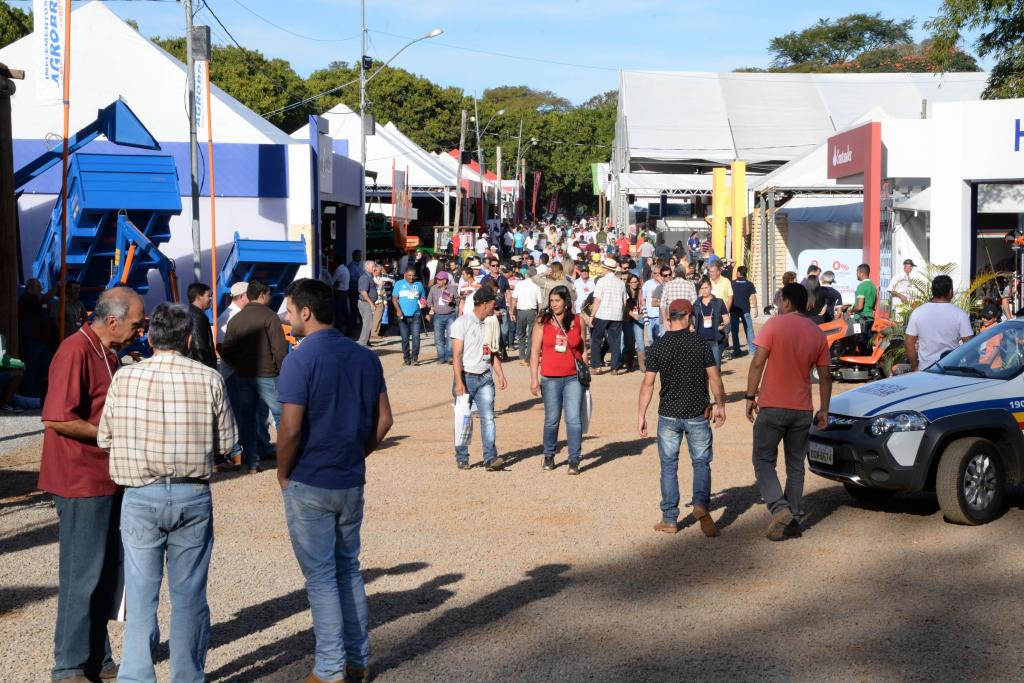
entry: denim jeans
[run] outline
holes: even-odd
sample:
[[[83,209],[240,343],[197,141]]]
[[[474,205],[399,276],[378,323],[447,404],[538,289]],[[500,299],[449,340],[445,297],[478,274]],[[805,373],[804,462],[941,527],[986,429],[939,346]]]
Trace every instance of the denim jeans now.
[[[713,457],[712,446],[712,432],[707,419],[702,416],[690,419],[682,419],[659,416],[657,438],[661,470],[661,506],[663,521],[670,523],[677,522],[679,514],[680,493],[678,479],[678,468],[679,454],[683,435],[685,435],[693,469],[692,504],[699,504],[707,508],[710,503],[711,473],[710,465]]]
[[[328,489],[311,486],[292,480],[283,492],[286,519],[293,550],[305,579],[316,641],[313,674],[326,681],[341,681],[346,665],[362,668],[368,663],[368,609],[365,588],[359,565],[360,535],[364,504],[363,487]]]
[[[581,417],[584,389],[575,374],[564,377],[542,377],[540,382],[545,414],[543,433],[544,457],[553,457],[557,446],[559,424],[564,410],[569,455],[568,459],[571,464],[578,464],[581,458],[582,428]]]
[[[185,683],[202,683],[205,679],[204,672],[211,622],[206,593],[208,572],[213,546],[213,517],[210,487],[206,484],[171,483],[165,479],[150,485],[125,490],[120,523],[124,557],[126,612],[123,652],[118,678],[121,683],[156,683],[153,659],[160,637],[157,613],[165,559],[171,604],[170,645],[170,680]]]
[[[537,311],[533,310],[517,310],[517,328],[519,359],[522,361],[529,361],[531,352],[532,336],[534,325],[537,315]]]
[[[412,315],[403,315],[398,321],[403,359],[407,361],[417,361],[420,347],[420,334],[422,317],[418,311]]]
[[[258,452],[261,457],[270,454],[273,450],[270,440],[267,422],[269,415],[269,410],[263,402],[259,402],[257,409],[257,434]],[[241,424],[240,399],[238,385],[238,376],[235,372],[225,378],[226,392],[237,424]]]
[[[643,321],[638,321],[631,318],[624,323],[623,337],[625,338],[627,334],[631,335],[633,346],[636,352],[641,353],[645,352],[645,333]]]
[[[246,464],[249,468],[257,467],[260,458],[259,435],[259,422],[266,423],[266,414],[261,409],[261,404],[266,407],[273,419],[276,427],[280,424],[281,409],[277,393],[277,377],[248,377],[237,375],[238,379],[239,413],[241,417],[238,421],[241,445],[245,454]]]
[[[808,411],[766,407],[759,410],[753,429],[753,463],[757,484],[762,498],[773,515],[788,508],[795,518],[800,519],[804,480],[804,461],[808,450],[809,434],[813,413]],[[783,442],[786,473],[786,486],[783,492],[776,470],[779,442]]]
[[[711,340],[705,339],[711,350],[715,360],[716,366],[719,370],[721,369],[722,353],[722,347],[718,340],[719,339]]]
[[[591,368],[601,368],[603,359],[602,346],[606,335],[611,353],[611,370],[617,370],[621,364],[621,350],[622,322],[594,318],[591,341]]]
[[[497,309],[500,332],[500,347],[502,351],[506,351],[511,346],[507,341],[509,335],[509,331],[512,326],[510,321],[509,314],[507,309]]]
[[[512,322],[506,310],[506,322],[503,328],[505,336],[505,348],[507,351],[512,350],[517,348],[516,341],[517,324]]]
[[[494,416],[495,388],[490,371],[479,375],[464,373],[463,378],[471,405],[476,407],[480,418],[483,449],[483,458],[485,466],[497,457],[496,440],[496,430]],[[465,446],[456,445],[456,450],[455,454],[457,462],[468,463],[469,455],[468,444],[471,439],[471,425],[470,427],[470,437]],[[453,383],[453,397],[454,395],[454,381]]]
[[[58,597],[54,644],[54,666],[51,673],[52,679],[57,680],[79,675],[94,675],[114,665],[107,630],[107,623],[116,599],[119,548],[118,521],[120,513],[120,495],[79,498],[54,497],[58,518],[59,563],[58,570]]]
[[[451,360],[452,356],[449,332],[451,326],[456,318],[454,313],[446,314],[435,314],[433,321],[434,333],[434,339],[437,356],[439,362],[443,362]]]
[[[745,313],[734,307],[730,313],[730,322],[733,351],[734,355],[742,354],[742,349],[739,343],[739,328],[742,323],[749,353],[754,353],[756,348],[753,342],[754,336],[754,328],[750,312]]]
[[[644,330],[645,346],[648,347],[652,346],[654,342],[662,336],[661,321],[657,317],[652,319],[648,319]]]

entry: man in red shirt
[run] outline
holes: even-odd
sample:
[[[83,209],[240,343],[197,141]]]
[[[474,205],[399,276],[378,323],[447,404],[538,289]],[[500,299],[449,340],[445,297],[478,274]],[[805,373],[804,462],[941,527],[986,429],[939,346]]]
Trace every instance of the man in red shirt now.
[[[630,252],[630,240],[623,232],[615,242],[617,248],[620,256],[624,257],[628,257]]]
[[[45,430],[38,488],[53,495],[59,519],[59,585],[55,640],[55,663],[51,675],[54,680],[81,683],[99,678],[112,681],[118,675],[105,628],[113,610],[118,571],[120,502],[117,487],[110,477],[107,452],[96,445],[97,430],[108,388],[118,367],[117,349],[137,337],[145,319],[142,299],[131,289],[120,287],[102,293],[95,307],[94,320],[61,342],[49,369],[49,388],[41,414]]]
[[[813,421],[819,429],[826,427],[831,393],[830,360],[826,338],[814,322],[803,314],[807,304],[807,290],[801,285],[791,282],[781,289],[780,315],[769,320],[758,333],[755,342],[757,350],[749,368],[746,401],[746,415],[753,424],[753,463],[760,494],[773,517],[765,533],[770,540],[777,541],[802,535],[800,523],[804,476],[804,461],[808,448],[808,438],[812,420],[813,405],[811,397],[810,372],[818,367],[820,407]],[[779,441],[784,444],[787,481],[784,493],[776,471]]]

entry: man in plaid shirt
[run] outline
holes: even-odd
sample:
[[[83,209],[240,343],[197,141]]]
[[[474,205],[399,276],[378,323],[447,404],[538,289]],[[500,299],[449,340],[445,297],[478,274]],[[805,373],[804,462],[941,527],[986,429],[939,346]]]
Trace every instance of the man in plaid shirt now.
[[[655,296],[660,299],[661,315],[661,329],[667,329],[668,317],[668,308],[672,301],[680,299],[686,299],[693,303],[698,297],[693,283],[686,279],[688,264],[684,257],[676,266],[674,272],[674,278],[665,282],[660,288],[660,294],[656,292]]]
[[[154,356],[119,371],[112,380],[97,433],[97,445],[109,450],[110,477],[124,488],[121,521],[127,611],[122,660],[119,673],[122,680],[155,680],[152,649],[159,640],[157,610],[165,558],[172,605],[170,660],[172,680],[203,681],[210,626],[210,614],[205,593],[213,540],[212,503],[209,485],[215,459],[227,456],[237,443],[237,429],[220,372],[187,357],[193,324],[187,306],[165,303],[157,307],[150,318],[149,337]]]

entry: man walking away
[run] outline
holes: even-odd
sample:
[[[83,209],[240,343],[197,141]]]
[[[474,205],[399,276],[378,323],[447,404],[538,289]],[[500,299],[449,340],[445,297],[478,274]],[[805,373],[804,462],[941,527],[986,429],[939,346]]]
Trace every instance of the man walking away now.
[[[513,309],[512,321],[516,323],[516,331],[519,347],[519,359],[522,364],[529,365],[533,328],[541,302],[540,298],[541,290],[534,281],[536,274],[535,269],[530,268],[525,279],[518,282],[512,291]]]
[[[364,507],[365,459],[379,446],[394,422],[381,366],[375,354],[346,338],[332,326],[331,292],[325,284],[311,279],[299,279],[286,288],[286,305],[293,332],[304,341],[285,361],[280,378],[280,397],[283,404],[278,446],[278,480],[282,489],[287,523],[292,546],[306,582],[316,641],[315,664],[305,682],[369,681],[367,600],[359,563],[360,535]]]
[[[217,362],[212,333],[211,324],[205,313],[212,305],[212,291],[209,285],[195,281],[187,288],[187,295],[190,303],[188,310],[192,324],[192,341],[187,352],[189,357],[211,368],[217,369]]]
[[[453,394],[456,401],[467,395],[469,407],[475,406],[479,414],[483,447],[483,464],[488,471],[501,471],[504,467],[504,461],[497,453],[494,415],[495,385],[493,377],[497,378],[497,387],[503,391],[507,386],[500,359],[495,350],[485,343],[485,319],[493,313],[496,295],[492,287],[486,286],[477,290],[473,297],[474,308],[463,315],[452,325],[451,331],[454,375]],[[459,470],[469,470],[469,444],[472,433],[471,421],[464,439],[456,442],[454,449]]]
[[[122,662],[117,679],[123,683],[156,681],[153,658],[160,638],[157,613],[165,560],[171,601],[170,680],[197,683],[205,680],[204,671],[210,631],[210,614],[206,594],[208,572],[213,543],[212,502],[209,483],[215,460],[227,456],[237,444],[237,430],[220,373],[186,356],[194,327],[189,309],[185,305],[162,303],[152,312],[148,339],[155,352],[152,357],[119,371],[111,384],[97,435],[98,446],[109,450],[110,474],[114,481],[125,488],[120,522],[124,559],[125,602],[127,610]]]
[[[697,291],[693,282],[687,279],[688,263],[681,262],[675,267],[673,279],[665,281],[659,294],[656,289],[655,297],[659,299],[660,304],[661,322],[662,330],[667,329],[667,311],[672,302],[679,299],[685,299],[694,302],[697,298]]]
[[[780,314],[765,323],[756,338],[757,350],[749,368],[746,401],[746,415],[753,424],[753,464],[760,493],[772,516],[765,536],[775,542],[801,535],[800,519],[804,477],[804,461],[808,448],[808,436],[812,420],[813,404],[811,398],[810,372],[818,367],[820,407],[813,419],[818,428],[826,428],[831,391],[828,344],[822,331],[804,314],[807,304],[807,291],[802,285],[791,283],[782,287]],[[783,442],[787,477],[785,493],[781,487],[776,471],[779,441]]]
[[[754,322],[750,314],[757,318],[757,288],[754,287],[754,283],[747,279],[747,266],[739,266],[736,270],[736,279],[732,281],[732,307],[729,311],[729,322],[732,332],[732,354],[735,359],[754,352]],[[743,335],[747,340],[747,349],[745,353],[740,345],[740,323],[743,323]]]
[[[690,329],[693,308],[690,300],[678,299],[669,308],[668,329],[648,351],[646,370],[640,391],[638,413],[638,430],[641,437],[648,437],[646,412],[651,400],[656,376],[660,373],[661,383],[657,437],[661,469],[662,519],[653,529],[674,535],[678,529],[679,501],[678,464],[681,442],[685,434],[693,469],[693,515],[706,536],[713,537],[719,533],[709,513],[711,484],[712,434],[708,419],[711,414],[716,428],[724,424],[726,416],[724,386],[710,346]],[[709,404],[708,384],[715,398],[715,406]]]
[[[258,422],[261,418],[260,404],[265,405],[277,426],[280,422],[280,405],[277,394],[277,379],[288,348],[279,318],[267,305],[270,299],[270,288],[259,280],[249,281],[247,292],[248,304],[230,320],[221,350],[222,356],[234,370],[238,379],[239,415],[239,430],[248,473],[253,474],[259,472]]]
[[[85,683],[96,679],[113,680],[118,676],[107,634],[107,622],[114,605],[118,570],[120,500],[119,489],[110,476],[107,452],[96,444],[97,431],[109,386],[119,365],[115,350],[136,338],[145,318],[142,299],[131,289],[120,287],[102,292],[95,306],[93,320],[60,344],[50,367],[50,381],[41,416],[45,428],[38,487],[53,495],[58,517],[58,595],[52,679],[75,683]]]
[[[627,293],[624,284],[617,274],[618,264],[614,259],[606,258],[600,263],[606,272],[597,281],[594,291],[591,349],[591,366],[598,374],[603,364],[602,343],[607,339],[611,352],[611,372],[617,374],[626,371],[621,365],[621,346],[622,324]]]
[[[962,343],[967,341],[974,335],[968,314],[957,306],[951,303],[953,295],[953,282],[949,275],[938,275],[933,280],[931,286],[933,300],[914,309],[910,316],[905,335],[906,354],[912,372],[925,369],[940,359],[943,354],[954,349]]]
[[[358,308],[361,321],[360,333],[358,337],[358,345],[365,347],[370,347],[369,339],[371,330],[373,326],[374,313],[378,297],[377,287],[374,278],[375,265],[373,261],[367,261],[364,266],[364,270],[358,278],[357,290],[358,294]]]

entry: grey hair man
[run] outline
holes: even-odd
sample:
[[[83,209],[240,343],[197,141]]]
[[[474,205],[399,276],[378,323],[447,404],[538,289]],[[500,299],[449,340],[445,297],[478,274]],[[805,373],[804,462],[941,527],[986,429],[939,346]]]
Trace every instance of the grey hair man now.
[[[107,633],[107,621],[114,605],[120,549],[119,532],[120,502],[118,488],[110,476],[107,450],[97,444],[97,429],[112,380],[119,366],[116,350],[136,338],[144,323],[144,307],[141,298],[131,289],[120,287],[103,292],[95,305],[93,322],[86,324],[60,344],[50,366],[48,390],[42,412],[44,435],[38,487],[53,495],[58,515],[59,564],[58,571],[58,599],[52,679],[81,683],[99,678],[112,681],[117,675]]]
[[[205,594],[213,541],[212,502],[209,485],[216,458],[225,456],[235,448],[238,435],[221,374],[217,370],[188,357],[195,330],[190,310],[186,305],[162,303],[153,312],[148,333],[154,356],[124,369],[112,380],[97,432],[97,444],[109,451],[110,477],[125,489],[120,523],[124,560],[126,620],[120,680],[156,680],[152,644],[159,640],[157,609],[165,562],[171,599],[170,666],[172,680],[202,680],[210,629],[210,614]]]
[[[375,262],[369,259],[364,265],[363,272],[359,277],[357,286],[358,296],[358,308],[361,319],[361,326],[357,344],[363,346],[370,347],[369,337],[372,329],[375,306],[379,295],[374,277]]]

